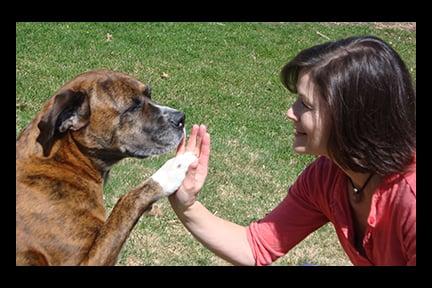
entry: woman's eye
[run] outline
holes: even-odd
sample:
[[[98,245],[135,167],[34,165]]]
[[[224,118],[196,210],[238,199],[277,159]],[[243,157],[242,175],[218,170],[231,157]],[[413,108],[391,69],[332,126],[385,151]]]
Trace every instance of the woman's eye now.
[[[310,105],[305,104],[303,100],[301,100],[301,104],[306,108],[308,109],[312,109],[312,107],[308,106]]]

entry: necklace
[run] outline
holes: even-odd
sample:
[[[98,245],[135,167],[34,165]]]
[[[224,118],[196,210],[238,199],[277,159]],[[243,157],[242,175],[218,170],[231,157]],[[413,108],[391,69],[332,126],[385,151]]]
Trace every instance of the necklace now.
[[[363,195],[362,193],[365,188],[372,177],[373,175],[373,173],[371,173],[365,182],[363,186],[359,189],[356,187],[355,186],[351,178],[348,175],[348,179],[349,179],[353,189],[353,193],[355,202],[359,202],[361,199]]]

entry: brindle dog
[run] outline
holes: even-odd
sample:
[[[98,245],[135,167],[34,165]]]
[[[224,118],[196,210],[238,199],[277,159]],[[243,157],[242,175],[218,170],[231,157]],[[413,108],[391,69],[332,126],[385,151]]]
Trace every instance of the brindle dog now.
[[[67,83],[46,103],[41,111],[21,133],[16,143],[16,265],[114,265],[125,241],[141,215],[157,200],[174,192],[181,185],[189,165],[197,159],[192,153],[186,153],[169,160],[154,174],[140,185],[120,198],[106,220],[102,192],[108,173],[113,164],[126,157],[142,158],[167,152],[176,148],[184,136],[184,113],[152,102],[150,87],[125,74],[106,70],[100,70],[84,73]]]

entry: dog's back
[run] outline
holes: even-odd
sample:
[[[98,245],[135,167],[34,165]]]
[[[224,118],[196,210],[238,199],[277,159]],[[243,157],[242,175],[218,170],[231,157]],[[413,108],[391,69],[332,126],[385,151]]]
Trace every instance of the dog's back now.
[[[22,150],[36,145],[36,143],[29,143],[23,144],[18,138],[17,145],[16,174],[16,259],[17,265],[70,265],[78,263],[82,260],[95,238],[105,219],[105,210],[102,198],[96,196],[102,196],[98,191],[102,190],[102,179],[88,173],[79,165],[73,165],[61,156],[65,155],[59,151],[55,157],[46,158]],[[56,145],[60,146],[67,145],[63,139]],[[82,159],[84,164],[86,159]]]

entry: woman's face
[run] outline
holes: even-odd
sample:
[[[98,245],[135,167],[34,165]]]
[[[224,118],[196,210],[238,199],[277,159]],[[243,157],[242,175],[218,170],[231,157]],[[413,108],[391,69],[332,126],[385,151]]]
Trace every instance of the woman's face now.
[[[310,79],[309,73],[305,73],[301,72],[298,79],[297,88],[298,97],[291,108],[287,112],[287,117],[294,122],[295,136],[293,147],[295,152],[303,154],[324,155],[328,156],[327,145],[329,134],[328,128],[329,126],[326,106],[324,104],[321,96],[314,92],[314,83]]]

